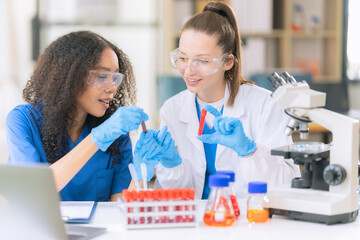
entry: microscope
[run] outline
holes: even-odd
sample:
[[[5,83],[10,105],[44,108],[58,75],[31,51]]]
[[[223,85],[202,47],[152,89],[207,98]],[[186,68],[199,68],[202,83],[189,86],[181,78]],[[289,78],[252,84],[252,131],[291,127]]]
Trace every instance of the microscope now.
[[[295,164],[304,166],[300,177],[292,179],[291,186],[279,186],[272,189],[268,192],[269,202],[269,214],[286,216],[292,219],[329,224],[345,223],[354,221],[358,214],[358,197],[357,193],[358,179],[359,129],[359,121],[346,116],[323,108],[325,105],[326,93],[311,90],[309,86],[305,81],[297,82],[293,76],[285,72],[280,75],[274,71],[268,78],[274,89],[272,99],[285,107],[285,112],[290,118],[285,134],[290,135],[295,130],[299,131],[300,140],[306,140],[309,136],[308,123],[314,122],[328,129],[332,134],[332,142],[328,144],[317,142],[302,141],[271,150],[271,154],[282,156],[286,159],[292,158]]]

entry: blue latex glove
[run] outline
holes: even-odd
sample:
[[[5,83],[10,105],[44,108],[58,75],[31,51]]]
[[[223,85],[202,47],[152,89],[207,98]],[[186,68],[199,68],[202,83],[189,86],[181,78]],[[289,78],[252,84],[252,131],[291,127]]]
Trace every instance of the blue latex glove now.
[[[133,161],[137,176],[138,180],[144,180],[142,179],[141,168],[141,163],[145,163],[146,164],[147,174],[147,181],[150,181],[154,174],[154,170],[155,166],[160,162],[156,160],[147,160],[142,158],[138,155],[134,154],[134,156]]]
[[[167,126],[164,126],[160,131],[149,130],[146,134],[142,133],[136,145],[134,152],[134,163],[137,173],[140,173],[140,166],[141,162],[145,162],[148,170],[148,177],[153,175],[153,170],[156,165],[160,162],[164,167],[170,168],[178,166],[182,161],[175,147],[175,143],[170,134],[167,130]]]
[[[148,129],[146,135],[145,133],[141,133],[140,137],[135,146],[134,153],[134,165],[138,179],[142,181],[141,168],[141,163],[145,163],[147,170],[147,181],[150,181],[154,173],[154,167],[160,162],[157,156],[162,150],[161,146],[158,143],[156,137],[159,131],[155,131],[151,129]]]
[[[91,133],[93,142],[103,151],[106,151],[109,146],[118,138],[122,135],[127,133],[132,130],[138,129],[138,128],[142,121],[148,120],[148,115],[141,109],[137,107],[131,106],[124,106],[118,108],[107,120],[97,127],[92,129]]]
[[[142,158],[149,160],[157,160],[159,161],[158,155],[163,151],[163,149],[160,144],[159,145],[158,138],[159,130],[155,131],[156,130],[149,129],[145,135],[145,133],[141,133],[140,137],[136,144],[134,151],[134,154],[138,155]]]
[[[256,150],[256,146],[255,142],[251,140],[245,135],[242,124],[240,120],[235,118],[221,116],[218,110],[213,107],[209,105],[205,105],[204,109],[209,112],[215,116],[214,123],[214,127],[216,132],[212,134],[204,134],[196,137],[200,140],[206,143],[213,144],[220,144],[230,148],[237,152],[240,157],[251,155]]]
[[[158,154],[159,159],[160,157],[160,162],[164,167],[168,168],[172,168],[177,166],[181,164],[182,160],[178,153],[177,149],[176,149],[174,140],[172,139],[171,135],[167,130],[167,126],[164,126],[161,130],[158,136],[158,140],[160,144],[163,148],[163,152],[160,154]]]

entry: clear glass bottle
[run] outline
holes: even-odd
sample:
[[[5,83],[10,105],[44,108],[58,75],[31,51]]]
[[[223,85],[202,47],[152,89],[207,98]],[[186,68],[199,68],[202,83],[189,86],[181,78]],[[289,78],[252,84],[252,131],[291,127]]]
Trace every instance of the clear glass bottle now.
[[[206,207],[205,212],[203,219],[204,223],[209,226],[224,227],[231,226],[236,220],[231,202],[229,195],[229,181],[230,177],[226,175],[220,174],[216,174],[209,177],[209,182],[210,192]]]
[[[294,6],[292,20],[292,30],[295,32],[300,32],[304,31],[305,25],[305,18],[303,6],[300,4],[296,3]]]
[[[310,21],[311,19],[310,23],[310,27],[309,27],[311,32],[317,34],[315,33],[319,33],[320,31],[320,18],[318,16],[314,15],[312,17],[311,15]]]
[[[236,193],[234,183],[235,185],[235,174],[233,171],[229,171],[223,170],[221,171],[217,171],[217,174],[222,174],[227,175],[230,177],[229,182],[229,195],[233,208],[236,219],[238,219],[240,215],[240,210],[237,199],[237,195]]]
[[[248,190],[249,194],[247,202],[247,218],[250,223],[263,223],[267,221],[269,217],[269,210],[268,212],[269,205],[269,201],[267,197],[267,183],[265,182],[249,182],[248,186]]]

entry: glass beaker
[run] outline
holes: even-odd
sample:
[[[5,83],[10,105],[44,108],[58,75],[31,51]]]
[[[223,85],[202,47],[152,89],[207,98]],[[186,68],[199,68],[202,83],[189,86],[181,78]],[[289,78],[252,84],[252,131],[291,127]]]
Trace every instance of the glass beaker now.
[[[249,182],[248,186],[249,198],[248,196],[247,207],[247,218],[250,223],[263,223],[267,221],[269,217],[269,210],[268,212],[269,205],[269,201],[266,194],[267,192],[267,183],[265,182]]]
[[[204,223],[209,226],[223,227],[230,226],[234,223],[236,219],[234,213],[234,212],[229,195],[229,181],[230,177],[226,175],[220,174],[216,174],[209,177],[209,182],[210,192],[206,207],[205,212],[203,219]]]
[[[227,175],[230,177],[229,182],[229,195],[233,208],[236,219],[238,219],[240,215],[240,210],[237,199],[237,196],[234,185],[235,181],[235,173],[232,171],[221,170],[216,172],[218,174],[222,174]]]
[[[293,8],[292,25],[292,30],[295,32],[301,32],[304,30],[305,20],[304,10],[302,5],[300,4],[294,4]]]

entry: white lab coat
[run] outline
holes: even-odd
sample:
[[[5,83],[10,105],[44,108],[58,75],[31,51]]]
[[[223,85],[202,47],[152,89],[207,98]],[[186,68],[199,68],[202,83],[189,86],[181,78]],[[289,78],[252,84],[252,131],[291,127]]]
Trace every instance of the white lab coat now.
[[[235,172],[235,188],[239,197],[245,197],[247,190],[248,181],[267,181],[269,190],[274,185],[286,184],[290,186],[292,178],[300,176],[299,167],[293,163],[293,159],[287,159],[269,154],[272,148],[284,146],[291,143],[291,137],[285,135],[284,131],[288,120],[283,108],[274,102],[271,97],[271,92],[257,86],[243,84],[240,88],[232,108],[225,105],[223,111],[223,116],[233,117],[241,120],[246,135],[257,143],[257,151],[251,157],[239,157],[236,152],[229,148],[219,144],[217,147],[215,164],[216,170],[231,170]],[[155,169],[156,177],[155,188],[195,188],[196,198],[201,198],[205,181],[206,161],[203,143],[196,138],[199,125],[195,101],[195,94],[185,90],[167,100],[160,109],[161,127],[167,125],[183,163],[173,168],[167,168],[158,163]],[[226,103],[229,96],[228,87],[226,87],[225,98]]]

